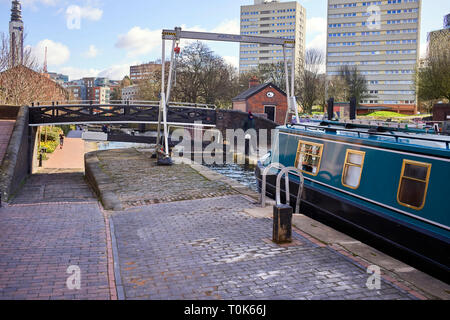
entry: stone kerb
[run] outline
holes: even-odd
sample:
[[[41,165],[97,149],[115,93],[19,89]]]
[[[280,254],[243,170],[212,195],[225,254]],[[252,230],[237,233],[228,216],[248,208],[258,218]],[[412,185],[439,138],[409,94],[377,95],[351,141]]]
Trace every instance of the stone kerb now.
[[[96,151],[85,154],[85,176],[87,181],[101,201],[105,210],[119,211],[124,209],[123,208],[122,204],[115,193],[107,188],[113,184],[109,176],[104,172],[102,170],[100,166],[100,162],[97,156],[100,151]]]

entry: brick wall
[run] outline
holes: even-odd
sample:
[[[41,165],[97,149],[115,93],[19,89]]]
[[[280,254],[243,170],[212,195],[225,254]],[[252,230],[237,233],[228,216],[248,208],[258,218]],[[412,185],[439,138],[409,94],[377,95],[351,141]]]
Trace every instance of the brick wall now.
[[[275,122],[280,125],[284,125],[287,109],[288,111],[287,97],[274,88],[270,86],[268,86],[260,92],[254,95],[247,100],[247,110],[255,114],[265,114],[265,106],[275,106],[276,108]],[[272,92],[276,95],[272,98],[267,97],[268,92]]]
[[[433,110],[433,121],[449,121],[450,119],[447,119],[447,116],[450,116],[450,104],[435,104]]]

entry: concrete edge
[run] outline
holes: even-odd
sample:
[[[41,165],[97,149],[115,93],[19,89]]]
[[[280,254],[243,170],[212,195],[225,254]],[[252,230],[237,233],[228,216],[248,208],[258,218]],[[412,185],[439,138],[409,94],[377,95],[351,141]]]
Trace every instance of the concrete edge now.
[[[96,151],[85,154],[85,178],[88,183],[92,188],[98,197],[103,206],[105,210],[115,211],[119,211],[123,210],[123,206],[117,195],[112,191],[108,190],[107,186],[113,185],[113,183],[110,177],[105,173],[103,171],[100,166],[100,162],[97,155],[103,151]]]
[[[326,247],[342,255],[347,257],[354,262],[364,267],[374,265],[381,267],[383,274],[383,280],[387,281],[417,298],[450,300],[450,286],[435,278],[420,271],[365,244],[304,215],[294,215],[293,224],[295,231],[306,237],[309,240],[321,247]],[[253,191],[238,182],[193,161],[187,163],[200,174],[206,178],[213,181],[220,181],[230,185],[232,189],[243,195],[251,198],[259,203],[260,194]],[[256,218],[266,218],[273,219],[272,201],[267,201],[267,207],[244,210],[245,213]]]
[[[28,124],[28,119],[29,111],[28,107],[21,106],[19,110],[17,116],[15,124],[0,168],[0,191],[2,194],[2,201],[7,202],[9,198],[14,192],[12,184],[15,172],[17,160],[18,158],[21,145],[23,138],[25,128]]]
[[[112,216],[110,220],[109,218],[109,225],[111,237],[112,246],[114,276],[115,280],[117,296],[118,300],[125,300],[125,293],[121,275],[119,257],[114,224]]]

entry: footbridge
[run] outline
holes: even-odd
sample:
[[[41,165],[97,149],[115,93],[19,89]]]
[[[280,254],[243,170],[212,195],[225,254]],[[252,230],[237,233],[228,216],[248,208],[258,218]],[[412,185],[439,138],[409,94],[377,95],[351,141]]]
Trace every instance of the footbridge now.
[[[29,109],[29,125],[33,127],[41,126],[74,124],[77,125],[100,124],[128,124],[132,123],[147,124],[158,124],[158,118],[160,109],[160,105],[157,101],[156,103],[134,104],[76,104],[58,105],[54,103],[51,105],[32,105]],[[206,127],[216,127],[216,106],[199,104],[179,103],[170,103],[167,109],[167,124],[172,125],[200,125]]]

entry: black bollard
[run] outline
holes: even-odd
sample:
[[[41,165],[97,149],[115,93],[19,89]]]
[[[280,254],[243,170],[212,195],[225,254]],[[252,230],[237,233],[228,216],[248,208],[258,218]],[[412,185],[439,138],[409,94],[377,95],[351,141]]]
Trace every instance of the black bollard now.
[[[250,143],[251,139],[247,138],[245,140],[245,164],[249,164],[250,160],[249,162],[250,152]]]
[[[352,97],[350,100],[350,120],[355,120],[356,118],[356,107],[357,103],[356,102],[356,98]]]
[[[333,120],[334,112],[334,98],[330,98],[328,102],[328,106],[327,110],[328,116],[328,120]]]
[[[42,167],[43,165],[43,157],[42,152],[39,157],[39,167]]]
[[[287,205],[274,205],[273,224],[273,241],[278,244],[288,243],[292,243],[292,228],[293,208]]]

